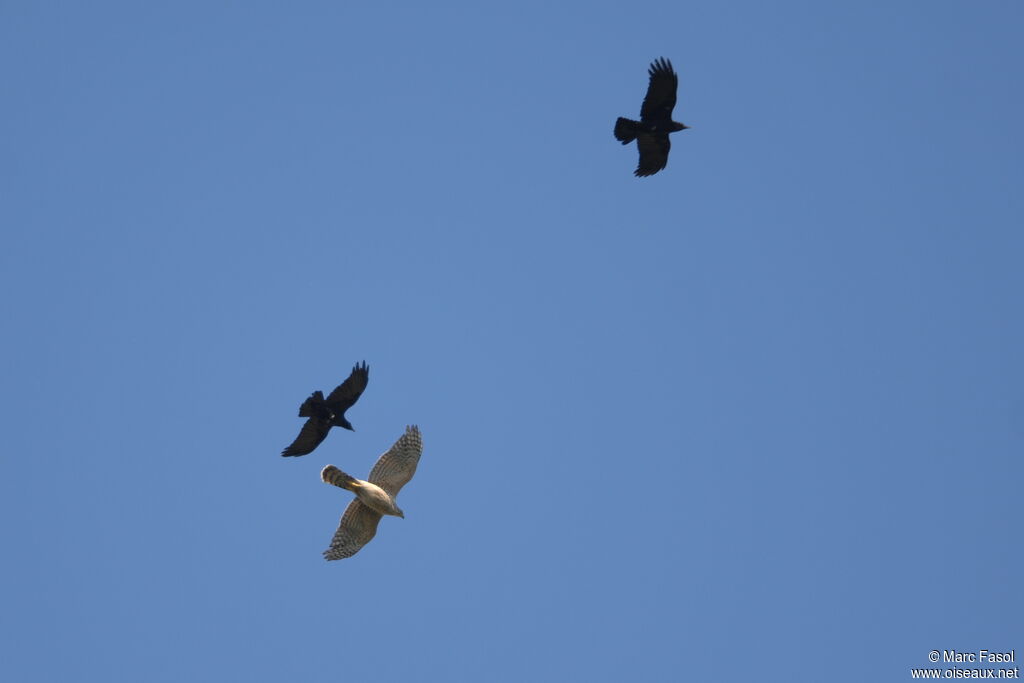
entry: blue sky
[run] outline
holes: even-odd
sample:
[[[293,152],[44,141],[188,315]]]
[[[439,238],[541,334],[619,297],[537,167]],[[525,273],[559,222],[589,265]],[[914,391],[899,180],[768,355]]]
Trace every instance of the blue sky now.
[[[1024,280],[1021,5],[1012,2],[782,3],[435,3],[99,3],[4,3],[0,10],[0,193],[4,452],[1,671],[15,681],[135,681],[906,680],[932,649],[1024,651],[1021,516],[1024,439]],[[378,455],[415,422],[426,442],[418,474],[398,498],[407,519],[385,518],[375,540],[353,559],[329,563],[320,558],[351,495],[318,481],[327,462],[364,477]],[[679,121],[667,170],[636,180],[636,152],[612,139],[614,118],[638,115],[650,60],[669,57],[680,74]],[[313,455],[285,461],[277,454],[298,432],[297,406],[314,389],[330,390],[362,359],[371,366],[370,387],[349,414],[357,432],[334,431]]]

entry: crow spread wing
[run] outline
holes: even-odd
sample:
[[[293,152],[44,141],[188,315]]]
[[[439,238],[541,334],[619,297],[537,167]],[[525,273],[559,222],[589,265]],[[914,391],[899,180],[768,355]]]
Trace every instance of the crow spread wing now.
[[[309,418],[303,426],[294,442],[281,452],[281,456],[301,456],[311,453],[326,437],[331,428],[331,421],[329,416],[314,416]]]
[[[650,176],[665,168],[667,164],[671,144],[667,133],[645,133],[637,135],[637,142],[639,153],[639,162],[634,174],[639,177]]]
[[[641,120],[645,122],[658,121],[670,121],[676,101],[678,78],[674,71],[670,61],[664,58],[660,58],[653,62],[649,68],[650,77],[648,90],[641,109]]]
[[[365,362],[361,364],[356,364],[348,378],[331,392],[326,399],[327,404],[335,414],[340,416],[358,400],[368,384],[368,368]]]

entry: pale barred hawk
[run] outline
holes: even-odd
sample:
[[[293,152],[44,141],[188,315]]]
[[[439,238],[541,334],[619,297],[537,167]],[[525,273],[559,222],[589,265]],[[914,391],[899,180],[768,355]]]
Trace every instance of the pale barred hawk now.
[[[422,451],[422,441],[418,426],[407,426],[405,433],[379,458],[365,481],[353,478],[331,464],[322,469],[321,477],[324,482],[355,492],[356,497],[349,505],[342,516],[329,548],[323,554],[326,560],[336,560],[351,557],[372,540],[383,515],[405,516],[394,500],[403,486],[410,481],[416,470]]]

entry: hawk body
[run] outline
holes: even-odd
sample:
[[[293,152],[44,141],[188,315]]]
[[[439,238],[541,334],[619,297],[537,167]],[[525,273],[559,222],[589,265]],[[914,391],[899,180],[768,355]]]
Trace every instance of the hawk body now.
[[[354,478],[332,465],[328,465],[321,471],[322,481],[356,493],[358,501],[374,510],[382,515],[391,515],[404,518],[404,513],[400,510],[392,497],[380,487],[370,482]]]

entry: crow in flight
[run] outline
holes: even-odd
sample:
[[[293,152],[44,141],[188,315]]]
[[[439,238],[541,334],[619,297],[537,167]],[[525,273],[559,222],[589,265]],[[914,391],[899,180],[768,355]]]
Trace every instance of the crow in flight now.
[[[308,418],[294,442],[281,452],[281,456],[301,456],[312,452],[326,437],[332,426],[338,426],[354,431],[353,427],[344,415],[347,409],[356,403],[368,384],[368,368],[365,362],[354,367],[349,377],[329,394],[325,400],[322,391],[316,391],[301,404],[298,416]]]
[[[625,145],[636,139],[639,151],[639,164],[634,174],[639,177],[650,176],[665,168],[667,164],[670,147],[669,133],[685,129],[689,127],[672,120],[672,112],[675,105],[678,80],[670,61],[662,57],[653,62],[649,68],[650,79],[647,93],[642,105],[640,122],[621,117],[617,119],[614,130],[615,138]]]

